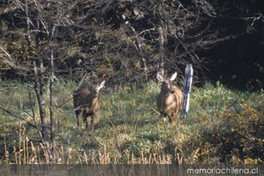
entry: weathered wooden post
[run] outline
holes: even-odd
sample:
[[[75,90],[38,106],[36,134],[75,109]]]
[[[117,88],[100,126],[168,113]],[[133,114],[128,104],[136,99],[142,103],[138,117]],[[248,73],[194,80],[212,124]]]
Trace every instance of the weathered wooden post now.
[[[188,113],[189,107],[190,96],[192,80],[193,75],[193,71],[192,64],[188,64],[185,69],[185,73],[184,82],[183,90],[184,96],[182,106],[181,112],[181,116],[184,118],[186,118]]]

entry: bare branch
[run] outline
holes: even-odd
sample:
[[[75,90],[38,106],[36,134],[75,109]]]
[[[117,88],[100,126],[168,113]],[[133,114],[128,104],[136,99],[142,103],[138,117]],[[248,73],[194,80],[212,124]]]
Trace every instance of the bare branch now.
[[[37,129],[37,126],[29,122],[25,119],[17,115],[6,109],[2,107],[0,107],[1,110],[7,113],[16,118],[26,122],[28,124],[33,127]]]

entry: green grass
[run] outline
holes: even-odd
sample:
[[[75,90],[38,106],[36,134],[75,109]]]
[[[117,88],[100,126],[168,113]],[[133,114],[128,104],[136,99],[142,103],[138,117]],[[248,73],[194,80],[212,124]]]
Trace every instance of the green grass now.
[[[264,157],[264,123],[262,118],[264,114],[264,92],[253,93],[233,91],[221,85],[215,86],[208,84],[203,88],[192,88],[189,116],[185,119],[178,118],[176,126],[162,119],[156,109],[156,99],[160,87],[154,82],[147,83],[144,88],[134,88],[129,94],[124,91],[116,92],[102,91],[99,98],[101,107],[95,125],[95,129],[93,133],[86,132],[83,125],[81,130],[76,129],[76,119],[73,111],[72,92],[77,85],[70,81],[65,83],[55,83],[54,88],[55,99],[56,137],[56,157],[54,163],[69,163],[73,164],[80,163],[103,164],[114,163],[135,164],[160,163],[164,164],[173,163],[186,164],[203,163],[251,163],[263,163]],[[28,138],[40,138],[37,130],[27,125],[26,120],[38,126],[40,122],[38,115],[36,101],[32,87],[18,83],[2,83],[0,95],[1,100],[0,107],[10,111],[13,115],[4,111],[0,111],[0,128],[2,132],[0,136],[1,163],[46,163],[45,154],[45,146],[36,142],[28,142]],[[38,122],[33,122],[31,104],[35,105],[33,109]],[[29,91],[33,98],[29,101]],[[47,105],[47,116],[49,114]]]

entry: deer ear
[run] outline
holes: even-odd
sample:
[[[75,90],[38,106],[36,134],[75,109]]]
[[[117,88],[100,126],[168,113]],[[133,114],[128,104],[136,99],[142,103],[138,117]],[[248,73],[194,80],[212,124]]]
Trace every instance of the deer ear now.
[[[99,88],[99,90],[104,87],[105,83],[105,80],[101,82]]]
[[[171,76],[170,80],[173,81],[175,80],[177,76],[177,72],[176,72]]]
[[[157,76],[158,81],[162,82],[163,81],[163,77],[161,76],[159,72],[158,71]]]

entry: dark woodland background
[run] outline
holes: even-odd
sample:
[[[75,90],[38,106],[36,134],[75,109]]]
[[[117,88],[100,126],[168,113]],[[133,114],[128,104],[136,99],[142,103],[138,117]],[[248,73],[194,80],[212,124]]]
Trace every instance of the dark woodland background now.
[[[117,85],[128,85],[135,82],[140,83],[154,79],[157,71],[163,71],[170,76],[175,71],[179,72],[178,82],[182,81],[186,64],[193,63],[194,73],[194,85],[201,86],[208,81],[214,84],[218,81],[228,87],[241,90],[258,91],[263,89],[264,77],[264,51],[263,47],[264,37],[264,4],[262,0],[149,0],[60,0],[56,1],[48,0],[0,0],[0,28],[0,72],[2,80],[15,79],[29,82],[34,76],[34,63],[39,69],[43,63],[44,72],[38,74],[44,74],[48,79],[52,68],[58,78],[78,80],[86,73],[95,81],[106,79],[108,86],[113,87]],[[50,65],[51,56],[54,60],[54,66]]]

